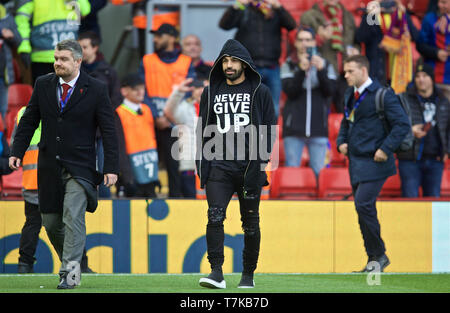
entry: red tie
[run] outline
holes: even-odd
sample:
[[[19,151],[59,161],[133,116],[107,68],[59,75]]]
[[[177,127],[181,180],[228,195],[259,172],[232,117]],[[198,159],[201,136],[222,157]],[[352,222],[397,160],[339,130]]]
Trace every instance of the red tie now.
[[[63,91],[62,98],[61,98],[63,102],[65,102],[68,92],[69,89],[71,88],[69,84],[63,83],[65,84],[62,84]]]
[[[358,99],[360,95],[358,91],[355,91],[354,95],[354,99],[357,100],[358,100]]]

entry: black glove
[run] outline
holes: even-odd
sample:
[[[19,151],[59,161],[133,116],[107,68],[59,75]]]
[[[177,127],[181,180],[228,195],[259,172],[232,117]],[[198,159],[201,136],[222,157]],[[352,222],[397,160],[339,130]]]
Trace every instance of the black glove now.
[[[20,57],[23,64],[27,69],[30,68],[31,62],[31,58],[30,53],[20,53]]]

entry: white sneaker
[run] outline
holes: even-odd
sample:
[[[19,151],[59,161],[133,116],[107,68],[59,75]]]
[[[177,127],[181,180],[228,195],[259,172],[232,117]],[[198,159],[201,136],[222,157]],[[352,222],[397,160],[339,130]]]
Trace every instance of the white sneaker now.
[[[199,281],[200,286],[208,288],[219,289],[225,289],[226,287],[226,283],[223,277],[223,273],[214,271],[206,277],[201,278]]]

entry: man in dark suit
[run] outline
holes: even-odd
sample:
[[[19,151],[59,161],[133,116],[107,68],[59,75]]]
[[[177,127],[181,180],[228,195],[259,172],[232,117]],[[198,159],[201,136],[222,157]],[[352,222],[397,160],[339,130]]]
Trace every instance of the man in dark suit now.
[[[369,76],[369,61],[365,56],[355,55],[347,59],[344,64],[345,77],[350,87],[346,91],[344,96],[345,102],[345,117],[342,121],[337,141],[338,151],[349,157],[349,168],[354,200],[361,232],[368,257],[368,261],[362,272],[381,271],[391,263],[385,253],[386,249],[380,233],[380,225],[377,217],[376,204],[376,199],[384,183],[389,176],[397,174],[394,156],[394,152],[400,145],[410,128],[408,118],[397,97],[391,89],[387,91],[384,98],[385,115],[391,128],[390,134],[385,132],[382,122],[379,118],[375,107],[375,96],[378,89],[382,87],[378,81],[373,81]]]
[[[62,262],[59,274],[61,279],[57,289],[71,289],[78,285],[81,277],[79,267],[86,239],[85,211],[94,212],[97,206],[97,185],[103,181],[107,187],[111,186],[117,181],[118,165],[118,156],[117,137],[115,128],[113,110],[108,94],[107,85],[80,71],[82,59],[82,49],[76,40],[64,40],[57,44],[54,54],[55,60],[54,64],[55,72],[42,76],[37,79],[33,93],[26,110],[19,123],[8,165],[16,171],[21,164],[22,159],[36,128],[42,119],[42,133],[39,145],[38,176],[38,188],[40,208],[43,222],[50,240]],[[95,135],[98,126],[102,135],[105,154],[104,176],[96,171]]]

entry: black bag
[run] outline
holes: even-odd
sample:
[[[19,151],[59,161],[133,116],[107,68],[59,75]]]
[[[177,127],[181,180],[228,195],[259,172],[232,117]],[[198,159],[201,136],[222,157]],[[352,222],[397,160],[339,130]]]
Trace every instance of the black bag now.
[[[412,131],[411,122],[411,116],[409,106],[403,94],[396,95],[401,103],[403,109],[408,117],[410,128],[408,133],[405,137],[400,145],[395,152],[403,152],[408,151],[412,149],[414,144],[414,136]],[[375,98],[376,111],[379,117],[382,121],[385,130],[389,135],[391,128],[386,118],[384,108],[384,97],[386,93],[391,87],[383,87],[378,89],[376,93]]]

